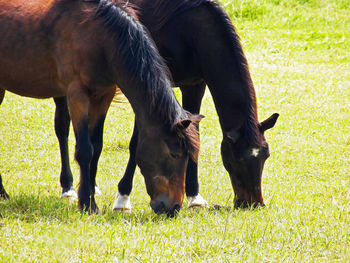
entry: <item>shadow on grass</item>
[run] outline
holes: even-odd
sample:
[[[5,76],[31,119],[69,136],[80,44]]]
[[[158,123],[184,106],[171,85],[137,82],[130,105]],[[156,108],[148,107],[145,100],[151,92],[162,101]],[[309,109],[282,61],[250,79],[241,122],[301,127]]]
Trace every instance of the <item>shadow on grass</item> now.
[[[140,225],[150,223],[162,223],[174,220],[178,218],[192,218],[200,216],[210,216],[210,214],[224,214],[249,210],[253,209],[236,209],[230,206],[213,205],[208,208],[182,208],[177,216],[170,218],[165,215],[156,215],[150,208],[144,209],[135,209],[130,213],[112,211],[110,206],[103,206],[99,215],[90,215],[81,213],[78,209],[76,203],[72,203],[65,199],[61,199],[56,196],[40,196],[20,194],[13,196],[8,200],[0,200],[0,220],[7,219],[14,220],[18,220],[30,223],[41,222],[50,222],[54,221],[64,223],[69,223],[76,222],[80,220],[84,221],[86,220],[93,224],[101,224],[105,223],[112,224],[121,224],[125,223],[129,224]]]
[[[71,204],[65,200],[61,200],[56,196],[45,196],[25,195],[22,194],[18,195],[12,195],[9,200],[0,200],[0,212],[3,218],[16,219],[25,221],[30,222],[34,222],[40,220],[49,221],[54,220],[63,221],[67,221],[72,214],[77,212],[75,204]]]
[[[121,223],[142,224],[152,222],[156,223],[171,220],[165,215],[156,215],[151,209],[135,210],[131,213],[115,212],[109,206],[105,206],[100,210],[100,214],[96,215],[90,215],[82,213],[78,210],[76,202],[72,203],[65,199],[61,199],[56,196],[41,196],[20,194],[11,196],[9,200],[0,200],[0,220],[7,219],[24,221],[29,223],[42,222],[48,222],[55,221],[65,223],[75,222],[78,220],[89,221],[96,224],[105,223],[116,224]]]

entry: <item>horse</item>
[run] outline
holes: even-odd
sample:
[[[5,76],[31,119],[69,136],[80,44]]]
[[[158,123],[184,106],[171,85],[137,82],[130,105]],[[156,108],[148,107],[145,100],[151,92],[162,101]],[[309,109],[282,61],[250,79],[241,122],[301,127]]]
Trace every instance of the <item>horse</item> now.
[[[171,72],[174,86],[179,86],[182,93],[182,106],[192,113],[199,115],[202,98],[207,84],[213,98],[223,135],[221,146],[221,153],[224,166],[229,173],[234,192],[234,207],[242,207],[264,205],[261,187],[262,174],[265,161],[270,155],[269,146],[264,135],[265,130],[273,128],[280,114],[275,113],[262,122],[258,122],[255,90],[250,74],[247,60],[244,54],[239,37],[228,15],[218,2],[208,0],[132,0],[128,1],[137,9],[140,22],[146,26]],[[130,143],[130,156],[126,171],[118,186],[118,192],[114,205],[114,209],[131,208],[129,197],[132,187],[133,177],[136,165],[135,158],[135,150],[137,146],[138,127],[135,127]],[[186,174],[186,192],[189,202],[189,206],[206,206],[207,202],[199,195],[198,168],[196,163],[190,160],[188,166]]]
[[[145,179],[147,192],[151,198],[150,204],[155,213],[165,213],[171,217],[180,210],[183,201],[185,189],[185,173],[189,159],[197,160],[199,148],[199,136],[196,127],[203,116],[189,113],[181,107],[173,93],[167,69],[154,44],[141,24],[119,3],[106,0],[60,0],[14,1],[0,0],[0,97],[2,102],[5,90],[21,96],[43,99],[65,97],[67,111],[72,122],[76,140],[75,158],[80,168],[80,181],[78,191],[78,207],[82,212],[97,213],[98,209],[95,199],[95,183],[98,161],[102,150],[104,121],[117,87],[125,94],[133,109],[138,129],[138,143],[135,154],[136,161]],[[0,176],[0,192],[3,199],[8,197]]]

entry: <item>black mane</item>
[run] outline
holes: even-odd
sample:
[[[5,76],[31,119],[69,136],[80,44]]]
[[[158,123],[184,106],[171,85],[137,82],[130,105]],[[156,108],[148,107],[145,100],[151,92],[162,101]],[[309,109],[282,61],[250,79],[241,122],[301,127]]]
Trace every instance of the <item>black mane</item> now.
[[[125,10],[124,1],[119,1],[115,3],[108,0],[84,0],[87,2],[95,2],[99,4],[94,11],[93,18],[101,18],[103,26],[109,31],[116,41],[115,50],[111,50],[112,57],[110,58],[113,62],[115,56],[121,57],[128,72],[131,72],[135,80],[143,82],[139,86],[139,91],[146,100],[149,113],[164,123],[164,125],[172,125],[181,119],[186,118],[187,114],[180,106],[173,93],[171,86],[170,75],[166,66],[158,52],[146,29],[130,14]],[[122,91],[124,87],[120,87]]]
[[[220,5],[217,1],[204,1],[212,7],[213,13],[221,24],[221,29],[223,30],[230,44],[231,42],[232,51],[235,57],[236,67],[239,71],[238,75],[242,84],[245,88],[243,91],[246,99],[243,106],[243,113],[245,116],[245,121],[243,127],[244,132],[243,134],[245,138],[255,144],[260,145],[261,141],[259,129],[259,124],[257,116],[257,111],[256,96],[254,87],[249,70],[249,66],[246,58],[243,51],[242,46],[240,42],[240,38],[237,33],[234,26],[231,21],[230,18],[225,11]]]

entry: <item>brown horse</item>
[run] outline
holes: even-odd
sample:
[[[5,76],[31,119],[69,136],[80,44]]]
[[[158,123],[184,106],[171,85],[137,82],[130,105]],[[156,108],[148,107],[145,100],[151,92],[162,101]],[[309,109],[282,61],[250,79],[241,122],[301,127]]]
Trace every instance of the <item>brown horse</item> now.
[[[70,117],[72,121],[76,140],[75,157],[80,167],[80,182],[78,192],[80,209],[91,212],[98,212],[94,197],[95,192],[94,187],[98,160],[102,149],[103,127],[106,114],[115,93],[116,85],[121,89],[133,107],[136,122],[139,129],[136,153],[136,160],[144,176],[148,193],[151,198],[151,205],[155,212],[165,212],[170,216],[180,209],[183,200],[185,173],[189,157],[196,160],[198,154],[199,142],[198,132],[195,127],[203,116],[190,114],[182,109],[173,94],[165,66],[151,41],[140,24],[119,5],[105,0],[40,0],[34,1],[0,0],[0,102],[6,90],[22,96],[37,98],[66,97]],[[0,192],[3,198],[7,196],[0,179]]]

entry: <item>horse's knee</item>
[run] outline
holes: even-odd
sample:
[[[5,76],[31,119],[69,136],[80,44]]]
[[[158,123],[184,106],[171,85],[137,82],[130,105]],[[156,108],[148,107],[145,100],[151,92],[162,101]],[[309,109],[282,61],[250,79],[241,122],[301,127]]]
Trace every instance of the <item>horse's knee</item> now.
[[[68,137],[69,134],[70,118],[68,110],[67,101],[65,97],[61,97],[59,98],[54,98],[55,104],[56,104],[55,117],[55,132],[57,136],[60,140],[60,138]]]
[[[93,155],[96,156],[100,156],[100,155],[102,151],[102,146],[103,148],[102,142],[94,142],[93,145]]]
[[[89,143],[87,144],[81,145],[77,145],[75,151],[75,157],[76,161],[80,164],[83,163],[90,162],[93,156],[93,146]]]

